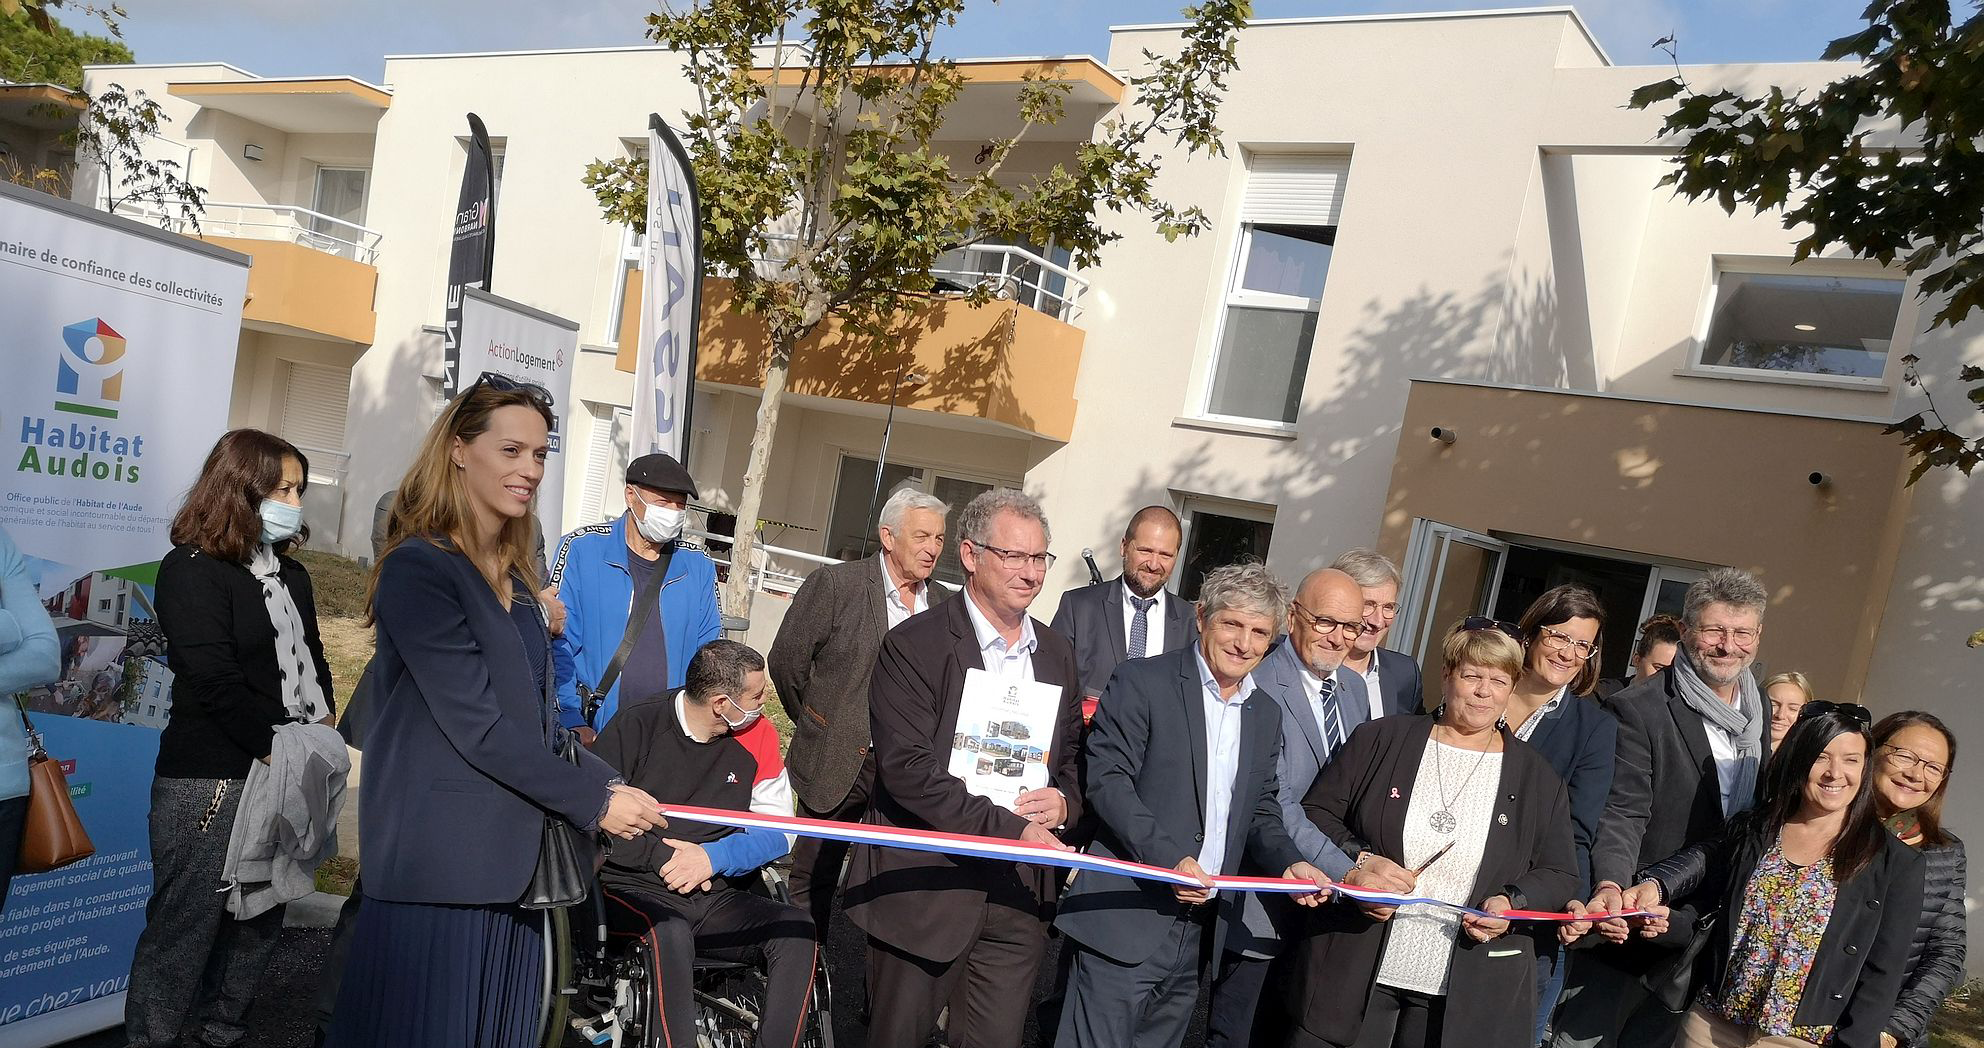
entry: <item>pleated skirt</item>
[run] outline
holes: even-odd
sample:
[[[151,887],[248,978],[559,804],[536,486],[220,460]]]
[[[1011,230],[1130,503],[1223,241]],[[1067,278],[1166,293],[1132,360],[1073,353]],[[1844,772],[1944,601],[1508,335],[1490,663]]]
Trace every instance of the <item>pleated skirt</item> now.
[[[333,1048],[531,1048],[536,1042],[544,967],[542,914],[513,906],[448,906],[387,902],[367,897],[359,911],[327,1045]]]

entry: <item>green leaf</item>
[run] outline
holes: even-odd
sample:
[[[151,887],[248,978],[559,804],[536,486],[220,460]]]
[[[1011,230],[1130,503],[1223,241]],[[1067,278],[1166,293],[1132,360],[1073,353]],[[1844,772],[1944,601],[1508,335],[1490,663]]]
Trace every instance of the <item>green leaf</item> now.
[[[1876,24],[1858,33],[1832,41],[1821,54],[1820,61],[1828,62],[1837,61],[1850,55],[1866,55],[1871,53],[1886,40],[1889,32],[1885,25]]]

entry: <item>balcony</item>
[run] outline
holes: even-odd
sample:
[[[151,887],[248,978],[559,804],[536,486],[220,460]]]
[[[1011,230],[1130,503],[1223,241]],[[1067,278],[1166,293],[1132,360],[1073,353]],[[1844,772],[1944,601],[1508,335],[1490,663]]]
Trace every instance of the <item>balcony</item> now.
[[[382,235],[365,227],[293,205],[242,203],[207,203],[197,225],[145,203],[126,203],[118,206],[118,213],[250,255],[255,260],[250,274],[243,326],[280,333],[369,345],[375,330],[374,294],[377,282],[376,258]]]
[[[1074,390],[1085,332],[1069,322],[1078,316],[1086,283],[1066,269],[1018,247],[986,246],[949,254],[933,272],[944,286],[961,290],[984,282],[994,291],[993,301],[977,306],[958,294],[944,295],[909,310],[899,322],[893,345],[846,330],[836,318],[826,321],[797,349],[787,388],[792,394],[886,406],[900,374],[919,371],[927,380],[895,401],[900,408],[934,412],[1002,432],[1066,441],[1071,437],[1076,405]],[[697,380],[748,392],[761,389],[768,339],[761,321],[731,310],[732,281],[724,277],[705,278]],[[622,304],[617,367],[631,372],[637,343],[643,274],[637,268],[628,273]]]

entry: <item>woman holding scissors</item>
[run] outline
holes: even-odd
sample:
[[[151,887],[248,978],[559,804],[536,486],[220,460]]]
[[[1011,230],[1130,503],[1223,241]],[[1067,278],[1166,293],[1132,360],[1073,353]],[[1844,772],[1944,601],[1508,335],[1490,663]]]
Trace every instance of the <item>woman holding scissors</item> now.
[[[1456,627],[1444,641],[1443,703],[1432,716],[1387,717],[1358,727],[1303,800],[1310,819],[1358,863],[1417,875],[1416,895],[1481,911],[1479,915],[1419,903],[1398,908],[1340,904],[1320,910],[1315,933],[1302,948],[1294,1048],[1461,1048],[1526,1048],[1534,1042],[1537,951],[1554,948],[1554,929],[1544,924],[1514,924],[1496,915],[1519,909],[1560,910],[1579,889],[1566,787],[1545,759],[1515,736],[1505,717],[1513,687],[1524,671],[1524,654],[1511,626],[1473,617]],[[1368,986],[1369,995],[1346,995],[1344,988]]]

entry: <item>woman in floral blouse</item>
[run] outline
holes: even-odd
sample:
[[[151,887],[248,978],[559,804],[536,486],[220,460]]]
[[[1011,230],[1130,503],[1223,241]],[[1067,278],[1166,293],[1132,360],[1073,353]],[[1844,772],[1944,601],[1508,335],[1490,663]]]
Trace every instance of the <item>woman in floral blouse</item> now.
[[[1909,944],[1921,909],[1924,863],[1921,855],[1884,830],[1877,814],[1869,713],[1859,705],[1813,702],[1807,705],[1764,771],[1763,803],[1733,820],[1723,839],[1695,846],[1646,870],[1632,897],[1664,914],[1672,904],[1670,935],[1698,945],[1691,971],[1676,974],[1697,988],[1680,1043],[1691,1048],[1828,1044],[1849,1048],[1878,1048],[1903,979]]]

